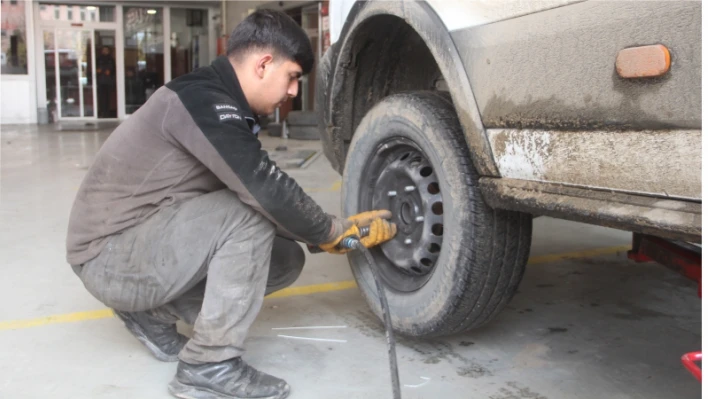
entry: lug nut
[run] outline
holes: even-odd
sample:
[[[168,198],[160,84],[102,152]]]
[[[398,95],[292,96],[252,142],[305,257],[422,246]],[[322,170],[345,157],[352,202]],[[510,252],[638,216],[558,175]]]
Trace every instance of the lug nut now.
[[[414,219],[418,222],[423,222],[425,220],[424,216],[419,216]]]
[[[389,197],[395,197],[397,194],[397,192],[395,191],[389,191],[388,194]]]
[[[406,186],[405,189],[406,192],[411,192],[415,190],[415,186]]]
[[[410,245],[412,243],[412,239],[408,238],[406,238],[404,242],[406,245]]]

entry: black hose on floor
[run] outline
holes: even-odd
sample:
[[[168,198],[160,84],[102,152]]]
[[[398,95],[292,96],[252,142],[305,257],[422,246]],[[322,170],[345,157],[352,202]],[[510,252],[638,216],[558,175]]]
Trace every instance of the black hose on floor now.
[[[349,248],[359,250],[365,257],[370,267],[374,279],[380,302],[385,326],[388,348],[390,372],[394,399],[401,399],[401,393],[398,369],[395,345],[395,338],[393,334],[393,330],[388,303],[378,270],[375,262],[368,250],[361,244],[359,240],[351,240],[348,244]]]

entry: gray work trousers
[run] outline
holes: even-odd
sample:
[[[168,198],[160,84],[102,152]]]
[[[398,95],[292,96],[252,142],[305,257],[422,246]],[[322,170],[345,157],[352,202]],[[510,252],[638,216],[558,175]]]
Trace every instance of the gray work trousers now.
[[[275,225],[242,201],[230,190],[222,190],[194,198],[162,209],[142,223],[111,237],[98,257],[74,269],[90,293],[110,308],[127,312],[144,311],[166,322],[176,322],[179,317],[194,327],[194,334],[179,355],[180,360],[194,364],[217,362],[240,356],[244,352],[243,345],[248,330],[259,312],[265,295],[288,286],[298,278],[305,261],[304,252],[298,243],[275,235]]]

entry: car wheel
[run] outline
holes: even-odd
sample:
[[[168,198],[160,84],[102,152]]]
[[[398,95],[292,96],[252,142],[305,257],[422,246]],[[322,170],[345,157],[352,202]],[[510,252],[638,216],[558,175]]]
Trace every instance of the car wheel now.
[[[373,209],[390,209],[399,232],[393,240],[371,250],[384,284],[395,331],[410,336],[433,336],[457,333],[481,326],[497,315],[513,296],[521,280],[528,257],[531,233],[531,216],[524,213],[492,209],[484,203],[478,185],[479,176],[476,172],[455,111],[449,96],[438,92],[420,92],[394,95],[386,98],[369,111],[358,126],[349,149],[343,176],[342,193],[343,212],[346,216]],[[347,255],[357,283],[372,310],[381,318],[378,297],[370,267],[361,254],[353,252]]]

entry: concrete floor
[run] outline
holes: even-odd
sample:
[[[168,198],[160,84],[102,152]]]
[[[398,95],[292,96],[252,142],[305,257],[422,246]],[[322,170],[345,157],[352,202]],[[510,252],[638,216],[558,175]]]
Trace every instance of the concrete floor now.
[[[633,264],[624,256],[630,233],[544,218],[535,219],[532,258],[518,295],[494,323],[469,333],[426,341],[398,338],[398,357],[404,398],[480,398],[505,399],[584,398],[699,398],[701,385],[679,364],[682,353],[701,349],[701,307],[695,284],[656,264]],[[29,126],[1,127],[0,258],[4,275],[0,282],[0,398],[169,398],[166,387],[176,366],[155,361],[105,308],[87,293],[64,259],[64,239],[70,207],[83,175],[110,130],[74,132]],[[276,298],[268,298],[248,338],[246,359],[257,367],[288,380],[293,388],[292,398],[386,398],[391,396],[384,332],[353,285],[346,258],[323,254],[309,256],[305,271],[295,286]],[[338,177],[322,155],[304,169],[289,171],[329,212],[339,213]],[[293,326],[347,326],[329,330],[273,330]],[[281,338],[278,334],[339,340],[347,342],[321,342]],[[319,143],[289,141],[290,150],[318,148]],[[280,139],[264,138],[267,149],[282,143]]]

